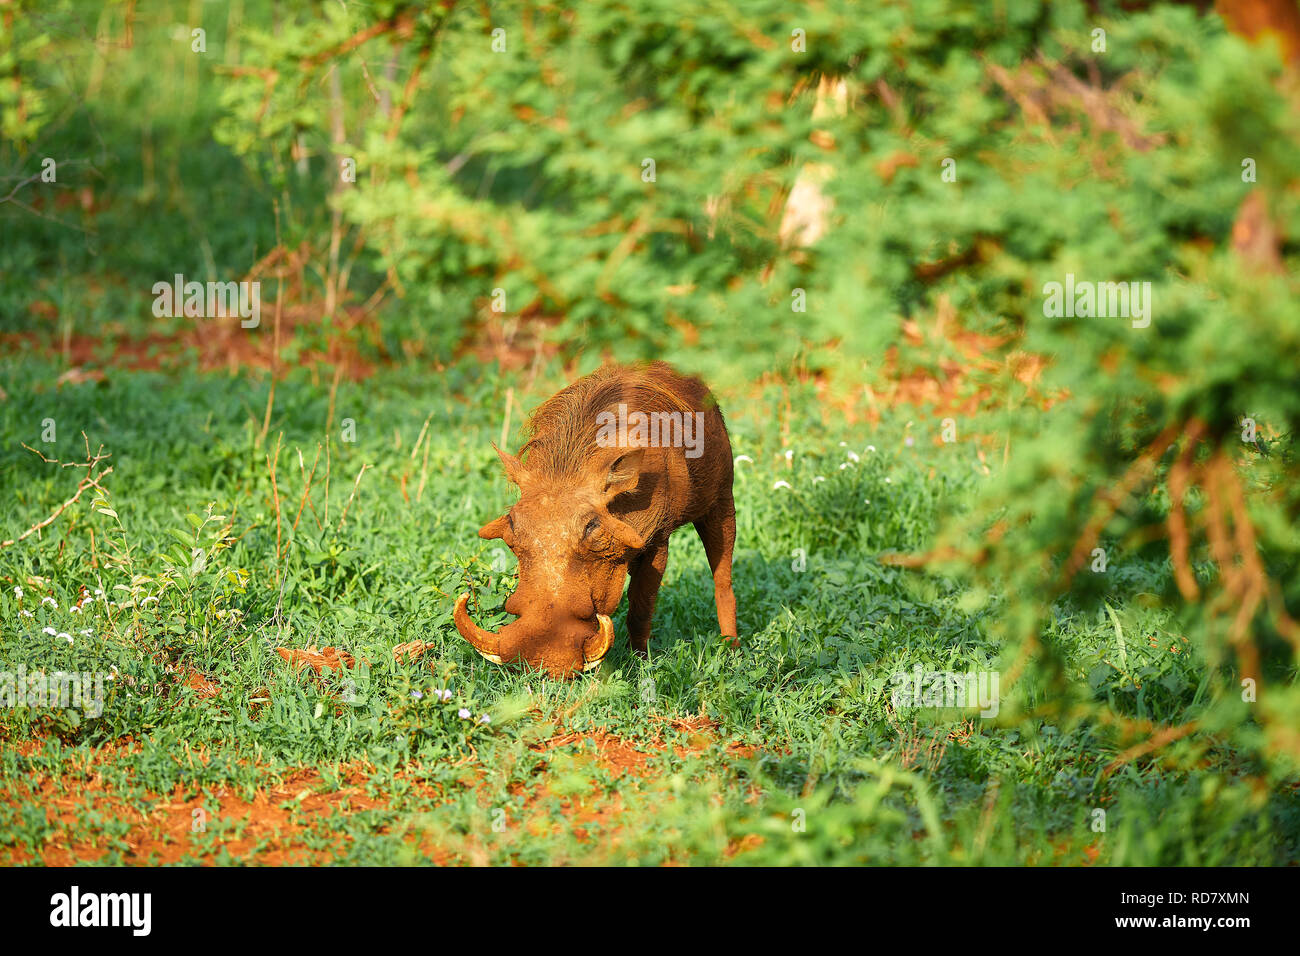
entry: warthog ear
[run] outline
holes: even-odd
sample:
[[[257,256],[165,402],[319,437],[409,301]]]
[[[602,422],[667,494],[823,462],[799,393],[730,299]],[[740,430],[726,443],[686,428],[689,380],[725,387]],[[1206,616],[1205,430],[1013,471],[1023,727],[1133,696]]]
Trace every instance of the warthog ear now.
[[[478,532],[480,538],[489,540],[503,538],[505,532],[508,527],[508,518],[504,515],[484,525]]]
[[[619,456],[611,463],[604,482],[604,490],[608,501],[622,492],[634,490],[638,484],[645,451],[645,447],[637,447],[629,450]]]
[[[512,483],[522,488],[522,484],[526,477],[524,466],[515,456],[499,448],[492,442],[493,447],[503,464],[507,479]]]
[[[645,547],[644,539],[631,525],[611,514],[606,510],[601,516],[602,523],[608,531],[620,544],[631,550],[638,551]]]

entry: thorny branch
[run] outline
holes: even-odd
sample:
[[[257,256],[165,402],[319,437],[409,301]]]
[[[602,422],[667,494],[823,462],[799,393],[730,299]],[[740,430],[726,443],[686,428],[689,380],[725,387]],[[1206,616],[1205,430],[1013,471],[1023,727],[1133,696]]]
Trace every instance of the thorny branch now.
[[[79,482],[76,492],[47,517],[29,528],[22,534],[13,539],[0,541],[0,548],[9,547],[22,541],[53,523],[61,514],[78,501],[87,489],[94,488],[107,498],[107,493],[99,483],[106,476],[113,471],[113,466],[108,466],[96,471],[100,464],[112,456],[103,452],[103,444],[93,456],[90,452],[88,439],[83,431],[83,438],[86,442],[86,460],[82,462],[64,462],[47,458],[40,452],[23,443],[23,447],[36,454],[45,462],[59,465],[60,467],[85,468],[86,474]]]

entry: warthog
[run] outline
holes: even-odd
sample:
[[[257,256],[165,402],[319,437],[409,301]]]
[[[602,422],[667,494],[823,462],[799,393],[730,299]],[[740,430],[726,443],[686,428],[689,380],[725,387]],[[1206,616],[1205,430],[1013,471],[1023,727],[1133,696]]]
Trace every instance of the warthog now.
[[[597,668],[613,644],[612,616],[619,603],[629,574],[628,644],[643,656],[648,648],[653,610],[666,565],[670,533],[690,522],[702,540],[712,570],[718,623],[723,636],[737,646],[736,606],[730,578],[736,526],[732,489],[733,460],[723,416],[705,385],[659,362],[640,367],[607,366],[565,388],[534,410],[526,426],[527,441],[516,456],[496,448],[508,479],[520,488],[520,498],[505,514],[480,528],[480,538],[503,540],[519,560],[519,584],[503,607],[518,618],[492,634],[474,623],[467,612],[468,592],[458,599],[453,616],[458,630],[484,657],[496,663],[522,662],[561,678]]]

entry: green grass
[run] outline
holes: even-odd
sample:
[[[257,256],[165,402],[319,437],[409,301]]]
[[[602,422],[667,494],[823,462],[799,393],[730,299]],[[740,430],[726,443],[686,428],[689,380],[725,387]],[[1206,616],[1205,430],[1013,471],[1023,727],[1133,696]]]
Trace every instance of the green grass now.
[[[851,424],[812,386],[741,387],[754,370],[780,381],[828,368],[828,394],[969,358],[956,342],[936,336],[897,365],[881,364],[902,317],[931,327],[925,304],[948,296],[960,326],[1001,335],[1039,305],[1018,291],[1091,262],[1167,271],[1167,234],[1227,241],[1242,189],[1236,165],[1244,154],[1286,182],[1267,72],[1182,9],[1127,20],[1102,66],[1112,88],[1141,90],[1148,130],[1201,130],[1123,168],[1123,190],[1094,169],[1080,183],[1073,114],[1055,117],[1061,147],[976,97],[971,48],[912,24],[912,54],[881,74],[872,55],[860,67],[874,89],[878,77],[910,104],[838,133],[840,207],[849,212],[805,265],[778,259],[770,286],[753,282],[779,218],[745,225],[749,202],[769,203],[738,173],[733,220],[705,253],[656,238],[623,266],[622,294],[592,301],[581,277],[596,261],[587,243],[538,258],[562,271],[570,308],[553,344],[577,352],[572,324],[585,316],[584,342],[643,352],[661,331],[694,325],[699,345],[672,346],[717,388],[738,455],[736,582],[742,646],[732,650],[718,636],[703,549],[688,528],[674,539],[649,658],[625,649],[625,622],[602,671],[569,684],[492,666],[457,636],[449,616],[456,594],[477,595],[476,620],[495,627],[516,565],[474,532],[512,497],[491,449],[513,387],[515,438],[523,409],[569,380],[553,364],[532,381],[463,360],[434,372],[432,359],[475,337],[479,296],[519,279],[474,235],[550,201],[558,223],[546,243],[570,242],[605,199],[583,178],[547,200],[540,166],[479,143],[443,198],[472,197],[474,230],[421,226],[399,254],[406,296],[389,298],[350,334],[321,322],[334,161],[321,123],[328,87],[313,82],[303,122],[310,156],[302,170],[261,137],[244,155],[227,144],[250,127],[228,67],[258,63],[247,30],[270,29],[270,4],[202,12],[210,55],[193,57],[177,24],[189,22],[172,4],[139,3],[132,47],[124,41],[126,7],[55,4],[75,17],[17,20],[27,38],[49,32],[49,51],[24,54],[23,92],[49,108],[39,135],[27,143],[0,141],[6,193],[51,156],[58,184],[23,187],[44,214],[0,204],[0,542],[52,516],[75,493],[81,473],[67,464],[102,444],[114,471],[38,533],[0,550],[0,671],[112,673],[102,709],[0,707],[0,863],[1278,864],[1300,859],[1295,740],[1273,732],[1296,712],[1294,658],[1271,647],[1262,621],[1249,637],[1259,644],[1268,681],[1264,708],[1235,703],[1239,675],[1219,624],[1177,600],[1165,542],[1107,527],[1105,575],[1082,574],[1067,598],[1007,589],[988,568],[890,563],[938,544],[939,530],[964,520],[981,535],[1004,518],[978,496],[1011,462],[1065,482],[1023,498],[996,564],[1011,554],[1052,566],[1087,516],[1069,512],[1140,452],[1122,440],[1134,421],[1107,417],[1113,405],[1160,417],[1162,407],[1126,371],[1193,370],[1216,416],[1255,410],[1256,383],[1271,404],[1260,422],[1287,420],[1256,362],[1260,327],[1204,310],[1244,294],[1192,262],[1175,294],[1206,357],[1176,349],[1178,323],[1099,386],[1097,358],[1110,348],[1100,327],[1027,325],[1027,352],[1060,358],[1051,383],[1074,397],[1041,413],[999,372],[964,369],[1003,406],[989,417],[961,416],[961,442],[936,442],[938,416],[887,409],[878,425]],[[149,348],[174,354],[190,320],[157,320],[149,309],[152,283],[182,272],[189,279],[237,279],[276,246],[310,252],[285,305],[300,308],[281,351],[286,366],[342,338],[382,370],[331,397],[332,368],[295,369],[279,382],[265,433],[269,378],[126,371],[113,364],[123,338],[160,337]],[[891,677],[914,667],[999,675],[1002,698],[995,718],[973,710],[894,709]],[[419,95],[407,120],[422,170],[470,153],[452,99]],[[1261,556],[1278,582],[1294,578],[1281,471],[1252,467],[1251,497],[1261,509]],[[876,164],[896,151],[962,155],[961,204],[928,173],[904,167],[894,185],[876,182]],[[919,284],[910,271],[948,246],[1004,247],[998,258]],[[295,673],[277,649],[340,647],[355,659],[347,673]],[[348,305],[359,306],[384,278],[374,249],[356,261]],[[91,342],[105,381],[62,381],[74,342]],[[515,99],[478,92],[465,129],[490,128]],[[762,102],[718,83],[720,129],[749,129],[736,109]],[[896,31],[852,17],[846,50],[894,42]],[[658,30],[657,6],[608,33],[634,45]],[[606,146],[642,156],[642,130],[599,128]],[[639,297],[701,281],[691,298],[674,296],[662,321]],[[1159,488],[1127,503],[1127,516],[1164,521]],[[576,108],[574,133],[552,157],[596,155]],[[371,109],[355,55],[345,63],[349,103]],[[787,278],[811,295],[799,330],[782,296]],[[508,119],[501,135],[542,151],[548,140]],[[1003,10],[982,19],[1037,58],[1031,33],[1005,32]],[[425,76],[430,87],[456,90],[441,51]],[[1216,573],[1205,549],[1192,549],[1208,603]],[[1170,37],[1188,37],[1223,76],[1199,68]],[[249,335],[272,335],[273,278],[265,277],[262,326]],[[433,646],[419,661],[394,661],[393,648],[416,640]],[[1142,746],[1162,728],[1196,728],[1161,749]],[[778,150],[770,174],[780,181],[803,161]],[[1099,222],[1129,209],[1136,240]],[[1036,648],[1014,626],[1044,610]],[[1023,209],[1070,201],[1057,216],[1023,218]]]
[[[1006,683],[1013,658],[985,623],[1000,601],[1035,601],[1037,596],[978,593],[956,581],[880,561],[883,554],[923,552],[944,516],[958,511],[984,474],[971,445],[907,441],[930,423],[889,415],[877,427],[839,423],[808,393],[759,392],[721,396],[740,463],[736,484],[739,531],[735,575],[743,647],[733,651],[717,638],[707,563],[689,528],[674,537],[648,663],[627,653],[622,611],[615,620],[620,642],[598,675],[566,684],[483,662],[450,623],[454,596],[472,586],[491,627],[514,574],[474,532],[511,499],[488,442],[499,437],[505,390],[521,381],[463,364],[436,375],[396,370],[340,389],[328,435],[329,389],[298,372],[278,384],[268,435],[259,442],[269,383],[263,379],[109,371],[105,382],[56,385],[59,367],[30,356],[0,361],[0,490],[9,503],[0,537],[16,537],[73,494],[79,473],[44,462],[20,443],[67,462],[85,459],[82,432],[112,455],[105,501],[88,492],[39,535],[0,550],[0,670],[114,672],[100,716],[50,708],[0,708],[0,856],[34,862],[72,846],[75,858],[140,863],[134,812],[185,801],[209,814],[205,831],[173,835],[172,861],[232,863],[287,845],[346,863],[487,862],[1001,864],[1269,864],[1295,860],[1300,836],[1293,781],[1253,782],[1261,768],[1213,742],[1195,769],[1142,757],[1104,771],[1128,745],[1105,714],[1176,725],[1195,717],[1211,668],[1179,639],[1178,622],[1144,595],[1167,587],[1167,568],[1111,554],[1114,581],[1101,607],[1058,605],[1043,640],[1062,656],[1064,674],[1031,667],[1004,695],[997,719],[969,710],[893,710],[890,676],[901,669],[998,670]],[[357,659],[346,675],[294,673],[275,649],[338,646]],[[253,829],[229,800],[252,802],[260,791],[283,813],[281,835]],[[57,779],[62,791],[111,797],[109,806],[82,805],[60,824],[44,782]],[[647,755],[634,775],[597,752],[612,739]],[[415,639],[434,645],[418,663],[394,663],[392,648]],[[563,381],[553,370],[515,403],[529,408]],[[328,462],[322,450],[308,509],[291,529],[317,450],[328,442]],[[220,687],[208,698],[185,685],[195,671]],[[1090,706],[1041,715],[1044,705],[1077,699]],[[81,586],[105,595],[73,615]],[[56,419],[57,443],[41,443],[44,419]],[[339,440],[343,418],[355,420],[356,443]],[[279,449],[274,491],[266,462]]]

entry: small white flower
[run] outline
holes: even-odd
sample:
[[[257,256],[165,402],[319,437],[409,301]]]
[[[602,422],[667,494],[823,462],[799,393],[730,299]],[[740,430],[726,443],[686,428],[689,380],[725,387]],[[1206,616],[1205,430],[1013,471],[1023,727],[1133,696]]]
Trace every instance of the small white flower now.
[[[753,464],[753,460],[750,456],[746,455],[740,455],[735,457],[733,464],[738,465],[742,462]]]
[[[452,694],[451,689],[441,689],[434,692],[436,697],[444,702],[450,701]]]
[[[80,613],[81,607],[80,605],[74,605],[70,607],[71,613],[78,614]]]
[[[47,626],[48,627],[43,628],[43,633],[52,636],[57,636],[57,632],[55,628]]]
[[[22,617],[26,617],[30,618],[35,617],[33,613],[27,610],[20,610],[18,614]]]
[[[86,629],[82,629],[77,632],[83,636],[91,636],[93,633],[92,629],[87,628]]]
[[[885,483],[889,483],[892,484],[892,478],[888,477],[885,478]]]
[[[491,720],[489,716],[484,714],[478,718],[478,723],[485,725],[490,724]]]
[[[16,598],[20,599],[23,597],[24,593],[23,589],[19,586],[15,586],[13,590]]]
[[[773,489],[785,488],[792,490],[792,486],[784,480],[779,480],[773,484]]]
[[[47,604],[57,609],[58,605],[56,601],[50,596],[46,596],[42,598],[42,604]]]
[[[411,692],[412,697],[418,700],[423,698],[423,694],[420,690],[416,690]]]
[[[851,450],[847,451],[847,456],[851,461],[856,462],[860,461],[860,457],[856,453]]]
[[[838,467],[841,471],[851,467],[851,463],[847,462],[842,464]]]
[[[814,483],[823,482],[827,479],[823,476],[819,475],[813,478]]]
[[[470,710],[466,708],[461,708],[458,712],[458,716],[463,719],[469,719],[472,715]]]
[[[55,636],[65,639],[69,644],[73,644],[73,639],[71,635],[65,632],[60,632]]]
[[[847,447],[847,443],[844,441],[842,441],[838,443],[840,447]]]
[[[787,463],[791,462],[794,453],[793,449],[787,449],[784,454]]]
[[[872,445],[868,445],[865,451],[872,453],[876,452],[876,446]]]

